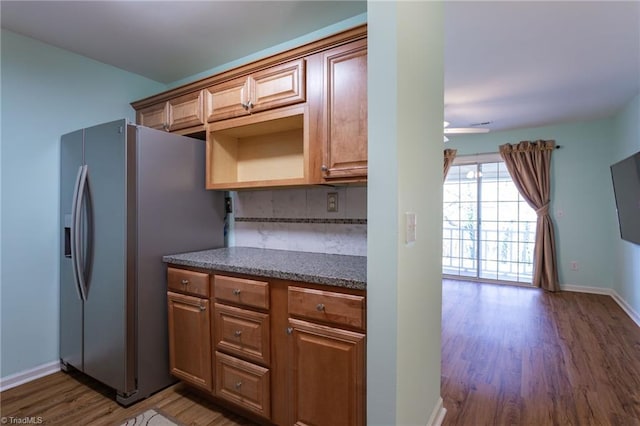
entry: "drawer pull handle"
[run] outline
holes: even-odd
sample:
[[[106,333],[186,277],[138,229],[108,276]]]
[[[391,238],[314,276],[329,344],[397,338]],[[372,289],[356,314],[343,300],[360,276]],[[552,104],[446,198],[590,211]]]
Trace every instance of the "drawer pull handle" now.
[[[236,330],[234,333],[235,337],[239,338],[242,334],[242,331],[240,330]]]
[[[243,382],[239,381],[235,383],[235,387],[236,389],[240,389],[242,385],[242,383]]]
[[[187,279],[182,279],[181,282],[182,285],[185,286],[189,284],[189,280]]]
[[[239,289],[234,289],[233,291],[233,295],[238,296],[241,294],[241,290]]]
[[[325,310],[325,305],[321,303],[316,306],[317,311],[322,312]]]

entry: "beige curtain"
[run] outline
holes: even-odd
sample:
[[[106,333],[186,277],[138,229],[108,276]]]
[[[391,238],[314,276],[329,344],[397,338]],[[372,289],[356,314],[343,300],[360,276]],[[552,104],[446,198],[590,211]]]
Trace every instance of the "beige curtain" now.
[[[514,182],[520,193],[530,206],[536,210],[537,218],[537,226],[534,253],[534,269],[533,284],[546,290],[553,291],[559,290],[554,231],[552,220],[549,214],[550,192],[550,166],[552,153],[555,147],[555,140],[539,140],[534,142],[524,141],[515,145],[507,144],[500,146],[500,154]]]
[[[444,179],[446,179],[446,177],[451,166],[452,165],[457,152],[457,150],[453,149],[444,149]]]

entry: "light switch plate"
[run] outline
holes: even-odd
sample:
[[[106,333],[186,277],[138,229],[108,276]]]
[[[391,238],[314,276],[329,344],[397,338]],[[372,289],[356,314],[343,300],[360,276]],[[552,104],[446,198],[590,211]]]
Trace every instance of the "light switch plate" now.
[[[406,221],[405,243],[409,244],[416,241],[416,214],[413,212],[406,212],[405,215]]]

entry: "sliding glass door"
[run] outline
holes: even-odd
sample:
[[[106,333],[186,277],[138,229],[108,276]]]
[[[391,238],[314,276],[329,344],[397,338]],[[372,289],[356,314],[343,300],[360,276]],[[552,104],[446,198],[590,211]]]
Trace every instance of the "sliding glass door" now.
[[[536,225],[536,215],[519,194],[503,162],[498,161],[455,164],[451,167],[444,184],[443,229],[443,275],[457,276],[480,280],[531,283],[533,272],[533,253]]]

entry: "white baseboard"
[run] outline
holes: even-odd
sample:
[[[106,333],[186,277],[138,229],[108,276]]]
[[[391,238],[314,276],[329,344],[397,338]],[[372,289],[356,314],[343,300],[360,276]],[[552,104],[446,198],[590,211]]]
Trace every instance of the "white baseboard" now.
[[[634,310],[632,306],[627,303],[614,289],[595,287],[589,287],[574,285],[562,285],[561,289],[565,291],[598,294],[609,295],[640,328],[640,314]]]
[[[629,316],[640,328],[640,314],[636,311],[613,289],[611,296],[618,304]]]
[[[440,397],[436,405],[433,410],[431,415],[427,423],[427,426],[441,426],[447,411],[443,404],[443,399]]]
[[[561,290],[565,291],[574,292],[586,293],[593,294],[600,294],[612,296],[613,290],[608,288],[594,287],[566,284],[561,285]]]
[[[54,361],[28,370],[4,377],[0,379],[0,392],[4,391],[47,375],[60,371],[60,361]]]

